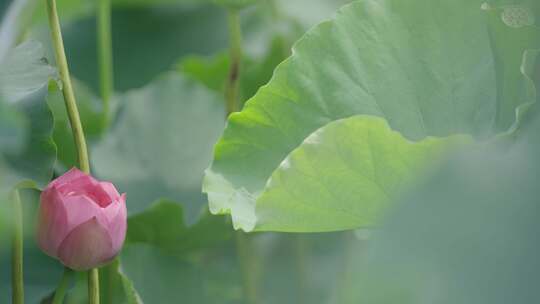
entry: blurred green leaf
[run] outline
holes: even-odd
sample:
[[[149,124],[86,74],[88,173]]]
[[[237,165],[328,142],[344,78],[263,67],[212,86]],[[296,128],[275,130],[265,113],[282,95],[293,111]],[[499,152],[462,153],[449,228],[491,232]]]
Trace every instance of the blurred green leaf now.
[[[112,262],[105,266],[100,268],[100,297],[102,302],[107,303],[116,303],[139,304],[143,303],[138,293],[135,289],[132,282],[124,273],[120,265],[120,260],[117,256]],[[68,303],[88,303],[87,292],[87,278],[83,280],[80,279],[76,282],[83,287],[78,290],[76,288],[68,300]]]
[[[269,47],[261,58],[256,58],[249,60],[249,57],[243,64],[243,71],[241,78],[242,97],[244,102],[254,96],[255,94],[260,88],[268,83],[273,75],[275,68],[285,59],[290,55],[290,47],[287,43],[286,38],[280,35],[271,37]]]
[[[228,8],[237,9],[241,9],[254,4],[258,2],[262,2],[262,0],[211,0],[216,4],[224,6]]]
[[[15,153],[21,150],[24,142],[25,132],[24,133],[27,123],[23,114],[16,110],[12,105],[2,102],[0,97],[0,149],[1,153]]]
[[[456,136],[448,138],[427,138],[417,142],[410,142],[399,133],[391,130],[385,120],[377,117],[361,115],[333,122],[311,134],[300,146],[291,152],[273,173],[263,191],[257,198],[255,215],[257,222],[256,230],[307,232],[341,230],[374,226],[382,213],[410,182],[412,177],[420,175],[424,166],[436,162],[442,152],[457,144],[471,142],[469,138]],[[240,222],[250,217],[243,217],[242,210],[232,210],[233,220]],[[244,198],[236,196],[234,202],[243,202]],[[233,206],[240,209],[245,207],[239,204]],[[242,227],[250,227],[248,222]]]
[[[210,57],[195,55],[188,56],[180,60],[177,66],[179,71],[186,75],[188,77],[200,82],[212,90],[223,93],[226,80],[229,68],[229,58],[227,53],[221,53]]]
[[[118,269],[118,273],[121,279],[121,280],[128,304],[142,304],[143,302],[138,293],[135,289],[133,283],[124,273],[121,269]]]
[[[180,58],[191,55],[210,56],[224,51],[227,47],[227,23],[224,9],[212,4],[185,5],[181,3],[195,2],[200,3],[206,1],[181,1],[174,5],[160,5],[152,0],[127,0],[116,2],[112,17],[114,69],[115,73],[115,89],[121,91],[143,86],[159,74],[167,70]],[[254,6],[242,11],[242,23],[245,53],[254,59],[264,58],[268,50],[274,47],[273,39],[278,35],[284,42],[285,55],[290,49],[290,44],[303,34],[305,30],[321,20],[330,16],[338,5],[347,1],[309,0],[310,4],[302,0],[300,4],[293,4],[282,1],[272,5],[266,1],[259,2]],[[87,13],[75,18],[63,18],[63,31],[66,48],[72,74],[98,92],[95,21],[92,16],[94,8],[86,9]],[[48,45],[50,40],[47,28],[42,24],[33,27],[30,36]],[[80,1],[80,5],[93,6],[93,1]],[[60,15],[69,8],[63,9],[59,2]],[[306,11],[304,5],[309,5],[310,9]],[[36,9],[45,12],[44,7]],[[53,54],[49,45],[49,55]],[[67,5],[74,5],[69,0]],[[165,2],[177,2],[173,0]]]
[[[88,302],[88,298],[87,283],[88,285],[87,277],[87,273],[81,272],[76,272],[72,278],[73,282],[73,286],[67,291],[64,300],[65,304],[82,304]],[[102,287],[102,281],[107,281],[107,278],[101,278],[100,283],[100,287]],[[100,289],[100,293],[102,290]]]
[[[416,191],[404,197],[403,202],[388,218],[382,232],[376,233],[368,261],[357,264],[357,276],[350,279],[355,291],[344,303],[403,303],[482,303],[499,304],[511,302],[516,304],[535,303],[540,300],[536,287],[540,282],[540,277],[538,273],[540,248],[537,232],[540,228],[538,198],[540,194],[538,183],[540,172],[540,141],[538,135],[540,124],[538,118],[517,144],[511,148],[492,145],[479,150],[460,154],[434,173],[432,178],[418,187]]]
[[[257,90],[268,82],[273,74],[274,68],[290,54],[282,37],[277,36],[272,39],[271,47],[262,58],[252,58],[246,55],[242,59],[242,71],[240,75],[240,89],[241,101],[244,102],[255,94]],[[189,56],[180,60],[177,66],[179,70],[187,76],[202,83],[213,90],[224,94],[224,86],[228,75],[229,67],[229,58],[227,53],[221,53],[211,57],[197,56],[198,55]]]
[[[292,44],[302,36],[306,31],[322,21],[332,17],[338,9],[345,4],[351,2],[351,0],[297,0],[293,1],[287,0],[268,0],[266,1],[259,1],[254,5],[242,11],[241,16],[243,35],[243,45],[244,53],[255,60],[264,57],[267,53],[275,44],[274,38],[278,37],[283,43],[283,56],[289,56]]]
[[[317,1],[311,0],[297,0],[293,1],[287,0],[272,0],[267,2],[275,8],[275,13],[281,16],[282,18],[297,21],[304,30],[311,28],[321,22],[332,17],[338,9],[346,4],[353,2],[353,0],[335,0],[331,1],[321,0]]]
[[[57,261],[44,254],[37,246],[34,234],[36,227],[36,220],[39,203],[39,192],[34,190],[20,190],[23,209],[24,230],[24,267],[25,299],[26,303],[39,303],[53,291],[62,274],[63,266]],[[12,231],[9,224],[7,229],[0,229],[0,240],[4,240],[0,246],[0,267],[3,271],[0,272],[0,303],[11,303],[11,279],[10,275],[11,263],[11,248],[10,244]],[[4,206],[5,210],[0,210],[0,212],[6,211],[7,214],[13,214],[11,210],[11,205],[0,199],[0,205]]]
[[[50,180],[56,156],[56,147],[52,139],[53,118],[49,108],[45,102],[49,80],[56,75],[55,69],[47,64],[40,44],[36,42],[25,42],[8,53],[7,59],[0,64],[0,108],[3,112],[0,116],[0,165],[2,169],[0,180],[0,197],[7,198],[8,192],[18,186],[40,187],[44,185]],[[55,81],[50,81],[50,85],[55,85]]]
[[[66,24],[80,18],[92,15],[94,13],[96,6],[94,1],[76,0],[56,0],[57,7],[57,11],[61,22]],[[47,20],[47,14],[46,1],[34,1],[33,5],[30,12],[31,18],[31,24],[36,25],[41,25],[46,26],[48,21]]]
[[[252,283],[256,288],[256,297],[262,303],[340,303],[331,301],[335,296],[335,289],[342,284],[346,278],[343,274],[349,266],[349,259],[355,261],[363,255],[356,247],[354,252],[348,249],[352,233],[327,233],[323,234],[295,235],[291,234],[255,234],[245,235],[249,240],[250,258],[254,259],[254,263],[240,262],[234,242],[223,243],[218,247],[201,248],[179,255],[168,253],[150,244],[137,244],[127,243],[121,257],[122,266],[127,276],[132,280],[142,299],[148,303],[176,303],[180,297],[184,303],[249,303],[242,290],[242,267],[248,266],[247,271],[255,275],[250,278],[256,280]]]
[[[126,244],[145,243],[150,244],[172,254],[180,254],[191,251],[212,246],[230,238],[232,232],[229,225],[225,222],[225,218],[213,216],[207,213],[196,223],[188,228],[184,223],[184,217],[182,207],[178,204],[174,202],[166,200],[161,200],[156,202],[144,212],[136,214],[130,217],[128,221],[128,231],[126,239]]]
[[[513,116],[517,102],[497,95],[495,56],[488,32],[488,25],[479,1],[416,0],[407,4],[394,0],[380,2],[369,0],[356,2],[343,8],[333,21],[323,23],[306,34],[296,45],[292,56],[278,67],[272,80],[249,101],[243,111],[231,116],[223,137],[216,146],[214,162],[206,177],[204,191],[209,194],[210,208],[213,212],[225,213],[232,212],[236,227],[250,230],[258,217],[256,204],[272,173],[294,148],[299,146],[311,133],[335,120],[358,114],[384,117],[392,129],[400,133],[409,140],[417,141],[429,136],[448,136],[456,133],[469,134],[476,138],[485,138],[509,129],[513,122],[502,118]],[[273,202],[280,205],[298,206],[301,199],[288,197],[286,201]],[[335,200],[333,208],[340,211],[344,202]],[[372,186],[363,183],[357,186],[369,193]],[[271,217],[276,220],[287,216],[288,211]],[[324,196],[323,187],[311,196]],[[285,230],[292,228],[273,225],[273,229]],[[324,166],[322,161],[316,164],[320,169]],[[346,175],[341,173],[340,178],[347,179]],[[504,114],[497,109],[507,109]],[[521,86],[527,82],[522,78]],[[519,72],[519,65],[513,68]]]
[[[183,202],[187,225],[196,222],[202,210],[205,199],[201,192],[200,187],[204,169],[210,164],[212,147],[222,130],[224,122],[224,109],[222,97],[193,81],[185,78],[178,73],[171,72],[160,77],[142,89],[134,90],[118,97],[121,107],[116,123],[110,132],[96,145],[91,154],[95,174],[103,179],[113,181],[119,190],[127,193],[128,211],[132,214],[143,211],[155,200],[162,198]]]
[[[10,103],[14,103],[21,100],[46,86],[49,80],[57,77],[56,69],[48,64],[42,45],[36,41],[26,41],[16,47],[9,52],[7,56],[1,64],[0,75],[0,91],[5,100]]]
[[[178,6],[144,8],[146,7],[136,7],[112,10],[112,19],[113,61],[115,90],[122,92],[131,89],[143,86],[150,82],[158,75],[168,70],[180,57],[190,54],[210,55],[225,48],[227,41],[226,22],[225,15],[222,9],[213,5],[188,7]],[[68,59],[72,75],[90,87],[93,91],[98,92],[98,72],[95,19],[91,17],[86,17],[63,24],[62,30]],[[48,54],[53,54],[47,27],[34,27],[29,36],[42,42],[47,46]]]
[[[132,281],[142,300],[147,303],[177,303],[178,299],[182,299],[182,303],[238,303],[240,297],[239,270],[229,263],[234,263],[235,258],[220,258],[219,251],[215,250],[213,255],[209,255],[202,262],[191,262],[183,258],[167,254],[161,250],[148,244],[134,244],[124,247],[121,258],[123,271]]]
[[[53,119],[50,110],[45,101],[47,89],[46,87],[18,102],[13,108],[25,119],[24,129],[20,130],[18,134],[24,134],[22,143],[19,149],[3,151],[3,160],[4,166],[3,178],[0,188],[1,195],[5,195],[20,183],[25,183],[21,186],[41,187],[47,184],[51,179],[56,158],[56,146],[52,139]],[[52,81],[50,85],[55,85]]]
[[[96,1],[74,0],[56,0],[57,4],[59,16],[62,22],[66,24],[84,18],[94,15],[97,9]],[[187,8],[191,8],[211,3],[212,0],[111,0],[113,10],[117,10],[133,8],[142,8],[149,7],[151,8],[165,6],[181,6]],[[47,23],[47,18],[45,2],[41,1],[36,1],[32,13],[32,23],[35,25],[41,25]]]
[[[540,27],[534,21],[540,17],[540,3],[524,0],[513,0],[503,5],[501,1],[489,1],[482,8],[488,12],[490,28],[490,35],[495,56],[497,75],[498,105],[498,119],[506,124],[512,124],[517,117],[517,124],[528,108],[536,101],[536,89],[531,79],[532,70],[536,62],[536,55],[526,51],[533,49],[540,49]],[[512,111],[517,108],[517,115]],[[522,69],[515,69],[519,65]],[[519,127],[515,124],[514,128]]]
[[[0,5],[0,64],[3,62],[17,40],[20,33],[22,23],[21,21],[23,13],[28,9],[30,0],[15,0],[13,1],[3,1]]]
[[[60,171],[66,171],[66,169],[77,166],[77,153],[66,109],[62,91],[57,86],[51,86],[47,98],[47,102],[52,111],[54,118],[54,127],[53,138],[58,147],[58,164],[63,166]],[[90,89],[76,79],[72,79],[77,102],[83,128],[87,141],[91,143],[96,140],[103,134],[105,127],[101,100],[94,96]]]

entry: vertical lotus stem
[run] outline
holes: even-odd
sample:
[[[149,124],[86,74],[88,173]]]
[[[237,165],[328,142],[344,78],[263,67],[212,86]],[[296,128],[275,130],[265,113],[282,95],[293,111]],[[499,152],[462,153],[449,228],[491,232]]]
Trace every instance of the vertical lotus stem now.
[[[259,303],[257,286],[259,274],[258,273],[258,262],[253,252],[253,245],[250,238],[242,231],[236,231],[236,245],[237,253],[241,268],[242,280],[245,303],[252,304]]]
[[[14,227],[12,257],[12,304],[24,304],[24,293],[23,270],[23,234],[22,211],[22,207],[18,188],[12,192]]]
[[[240,22],[239,11],[233,8],[228,8],[227,12],[228,16],[230,64],[228,76],[225,89],[226,113],[227,118],[232,113],[239,110],[238,100],[239,98],[239,80],[241,71],[242,47],[242,34]],[[251,249],[251,240],[242,232],[238,231],[235,235],[236,241],[236,249],[238,258],[241,268],[243,287],[243,291],[246,303],[253,304],[258,303],[256,272],[257,263]]]
[[[295,264],[296,268],[297,278],[298,288],[297,286],[298,295],[297,304],[304,304],[308,303],[306,299],[307,291],[307,284],[306,280],[308,275],[307,273],[306,256],[308,251],[308,247],[307,241],[302,234],[293,235],[293,240],[292,238]]]
[[[240,23],[240,19],[238,10],[230,8],[228,11],[228,21],[230,45],[230,66],[225,90],[226,108],[227,116],[232,113],[238,111],[239,105],[238,106],[239,90],[239,81],[241,69],[242,45],[242,35]]]
[[[108,126],[110,119],[110,99],[114,89],[113,62],[111,28],[111,4],[110,0],[98,0],[97,20],[98,50],[99,69],[100,81],[100,90],[103,106],[105,122],[105,126]]]
[[[47,0],[47,6],[49,23],[53,45],[54,47],[56,60],[59,71],[61,81],[62,81],[64,99],[77,150],[80,169],[88,174],[90,170],[86,143],[77,105],[70,77],[61,31],[56,4],[56,0]]]
[[[64,99],[78,155],[79,166],[82,171],[90,174],[90,168],[86,142],[74,93],[70,77],[67,60],[64,47],[59,19],[57,11],[56,0],[47,0],[47,10],[52,40],[54,48],[57,65],[59,70],[60,78],[62,82]],[[91,269],[88,273],[88,295],[90,304],[99,304],[99,279],[97,269]]]
[[[94,304],[99,304],[100,301],[99,296],[99,272],[97,268],[94,268],[88,271],[88,291],[89,303]]]
[[[62,304],[68,285],[72,272],[69,268],[65,267],[64,270],[61,280],[58,286],[55,291],[53,300],[52,304]]]
[[[110,100],[114,90],[114,81],[113,58],[112,45],[111,22],[111,0],[98,0],[97,14],[97,49],[99,64],[99,74],[100,92],[103,105],[104,126],[108,127],[111,120]],[[106,267],[102,273],[106,275],[105,295],[107,303],[111,302],[112,287],[112,267]]]

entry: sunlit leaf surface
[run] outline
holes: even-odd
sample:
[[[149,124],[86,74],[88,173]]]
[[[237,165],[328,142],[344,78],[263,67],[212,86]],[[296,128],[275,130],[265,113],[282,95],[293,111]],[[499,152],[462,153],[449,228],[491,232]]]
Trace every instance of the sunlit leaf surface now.
[[[294,149],[318,129],[333,121],[360,114],[384,118],[392,130],[399,132],[408,140],[418,141],[430,136],[446,136],[454,134],[468,134],[480,140],[508,130],[514,122],[516,106],[533,101],[531,97],[515,100],[507,90],[520,91],[515,86],[525,87],[528,81],[523,75],[507,80],[498,70],[497,53],[490,32],[489,23],[480,1],[427,1],[367,0],[355,2],[343,8],[333,21],[323,23],[307,33],[296,45],[292,56],[278,67],[272,80],[251,99],[241,113],[232,115],[223,136],[216,146],[214,162],[207,175],[204,190],[209,194],[210,208],[214,213],[232,213],[236,227],[249,230],[257,227],[259,200],[272,174]],[[309,217],[293,226],[272,226],[273,230],[304,231],[301,226],[309,225],[313,231],[330,230],[343,228],[339,221],[321,223]],[[265,201],[265,213],[278,206],[298,206],[303,199],[288,196]],[[339,200],[327,198],[326,206],[333,206],[336,212],[353,213]],[[270,227],[269,221],[278,221],[287,216],[288,209],[265,218],[265,226]],[[314,192],[311,196],[322,198],[326,187],[319,187],[315,182],[309,186]],[[357,187],[371,193],[377,185],[360,182]],[[317,209],[317,203],[302,202],[306,209]],[[321,171],[324,163],[323,158],[313,165]],[[520,65],[512,65],[514,75],[520,73]],[[343,172],[333,179],[348,179]],[[395,172],[383,172],[391,178]],[[356,226],[363,226],[363,221],[357,221]],[[396,152],[391,158],[400,159]],[[499,83],[501,79],[511,87]],[[374,203],[358,202],[369,206]]]

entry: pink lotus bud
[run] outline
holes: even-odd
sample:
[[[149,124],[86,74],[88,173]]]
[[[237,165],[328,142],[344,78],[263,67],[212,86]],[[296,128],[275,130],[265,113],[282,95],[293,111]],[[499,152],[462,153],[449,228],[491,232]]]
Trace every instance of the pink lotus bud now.
[[[40,248],[50,256],[58,259],[65,265],[75,270],[81,271],[100,266],[107,263],[115,257],[122,247],[125,237],[127,225],[127,212],[125,202],[125,194],[120,195],[112,183],[106,182],[101,182],[75,168],[74,168],[50,183],[41,194],[37,235]]]

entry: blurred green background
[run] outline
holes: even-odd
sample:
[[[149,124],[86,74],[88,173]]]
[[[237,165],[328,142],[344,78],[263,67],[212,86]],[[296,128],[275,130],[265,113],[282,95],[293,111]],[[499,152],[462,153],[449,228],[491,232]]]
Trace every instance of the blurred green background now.
[[[540,303],[536,287],[540,282],[538,231],[540,165],[537,160],[540,150],[538,114],[534,104],[519,131],[520,137],[485,143],[453,154],[410,191],[402,195],[380,228],[327,233],[246,233],[234,231],[229,217],[210,215],[201,187],[204,171],[212,160],[212,151],[225,126],[224,85],[229,68],[227,18],[225,9],[211,1],[184,0],[113,0],[112,23],[115,92],[112,102],[112,125],[106,125],[99,93],[96,33],[95,2],[85,0],[58,0],[67,55],[89,145],[93,173],[99,178],[112,181],[128,196],[129,228],[125,246],[117,262],[101,270],[102,303],[130,303],[133,289],[144,303],[401,303]],[[75,151],[60,90],[55,82],[51,82],[24,96],[14,109],[0,102],[0,152],[8,156],[0,159],[0,176],[9,183],[13,167],[34,178],[40,187],[47,182],[47,175],[32,171],[36,164],[53,164],[55,147],[58,155],[52,174],[57,176],[76,163]],[[315,25],[334,16],[338,8],[350,1],[326,0],[261,0],[241,11],[244,55],[242,65],[240,96],[243,104],[270,80],[277,65],[290,56],[292,44]],[[48,303],[62,273],[62,265],[46,256],[35,246],[34,233],[39,194],[37,190],[23,190],[25,295],[27,303]],[[54,58],[46,22],[44,1],[35,1],[20,16],[24,28],[19,41],[34,40],[42,44],[32,65],[54,78]],[[10,303],[10,203],[0,202],[0,303]],[[86,303],[86,277],[82,274],[76,274],[65,303]],[[531,74],[536,85],[540,82],[540,65],[536,64]],[[0,1],[0,15],[4,15],[10,1]],[[17,95],[17,86],[3,89]],[[17,50],[37,50],[23,44]],[[523,1],[503,1],[506,6]],[[14,55],[9,61],[19,63]]]

